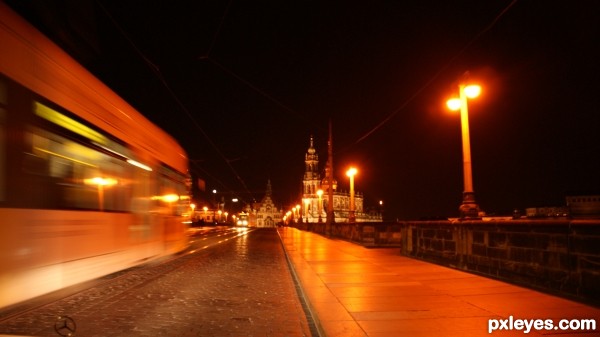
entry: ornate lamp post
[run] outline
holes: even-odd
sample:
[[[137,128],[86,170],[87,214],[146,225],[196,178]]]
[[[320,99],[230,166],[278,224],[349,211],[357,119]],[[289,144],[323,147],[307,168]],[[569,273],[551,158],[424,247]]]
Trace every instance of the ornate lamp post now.
[[[464,187],[462,204],[459,208],[460,214],[460,218],[467,218],[474,219],[479,218],[479,208],[475,201],[475,196],[473,188],[471,161],[470,142],[469,131],[467,98],[475,98],[481,93],[481,87],[477,85],[466,85],[463,81],[459,85],[459,98],[450,99],[446,105],[452,110],[456,110],[460,109],[461,119],[463,158]]]
[[[346,174],[350,179],[350,206],[348,222],[353,223],[355,222],[355,210],[354,189],[354,177],[357,173],[357,169],[353,167],[351,167],[346,173]]]

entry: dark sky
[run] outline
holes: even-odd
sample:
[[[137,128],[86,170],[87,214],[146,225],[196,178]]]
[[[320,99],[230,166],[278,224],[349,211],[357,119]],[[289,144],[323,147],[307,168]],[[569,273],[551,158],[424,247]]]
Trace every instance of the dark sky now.
[[[299,201],[305,156],[312,134],[323,167],[326,161],[328,121],[332,121],[335,175],[341,189],[349,189],[345,170],[352,164],[360,170],[355,179],[356,190],[364,193],[366,206],[383,200],[387,218],[409,219],[438,216],[457,216],[463,188],[460,119],[446,110],[445,100],[457,91],[457,81],[466,70],[483,86],[482,96],[469,102],[474,189],[479,206],[488,213],[509,213],[515,208],[563,205],[565,193],[600,192],[600,52],[600,1],[533,1],[203,1],[13,0],[7,1],[147,117],[173,135],[188,152],[193,173],[207,181],[207,188],[238,195],[244,200],[262,199],[268,178],[272,182],[275,202],[286,207]]]

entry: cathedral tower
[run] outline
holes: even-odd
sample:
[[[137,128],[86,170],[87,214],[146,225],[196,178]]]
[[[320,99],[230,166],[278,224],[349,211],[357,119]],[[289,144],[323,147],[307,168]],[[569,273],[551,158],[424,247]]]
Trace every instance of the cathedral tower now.
[[[310,145],[305,156],[305,170],[303,182],[303,195],[316,195],[317,191],[320,187],[320,183],[319,164],[318,156],[314,147],[314,142],[312,134],[310,140]]]

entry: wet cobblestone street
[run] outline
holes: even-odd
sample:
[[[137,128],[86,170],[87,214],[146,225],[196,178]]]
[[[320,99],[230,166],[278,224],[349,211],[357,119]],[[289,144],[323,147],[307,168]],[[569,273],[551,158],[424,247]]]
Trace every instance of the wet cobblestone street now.
[[[314,335],[302,305],[279,238],[275,230],[264,229],[248,232],[208,248],[186,253],[172,260],[133,269],[99,281],[92,287],[20,313],[0,317],[0,334],[35,336],[59,336],[54,327],[59,317],[68,316],[76,322],[75,336],[309,336]]]

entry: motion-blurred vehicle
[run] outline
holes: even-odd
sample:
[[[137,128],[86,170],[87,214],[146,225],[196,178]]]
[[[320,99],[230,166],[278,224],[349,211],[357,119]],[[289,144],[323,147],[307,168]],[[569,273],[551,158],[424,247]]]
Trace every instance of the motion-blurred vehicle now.
[[[188,244],[185,214],[189,215],[188,162],[186,153],[174,139],[147,119],[7,6],[0,1],[0,308],[59,289],[108,274],[183,250]]]

